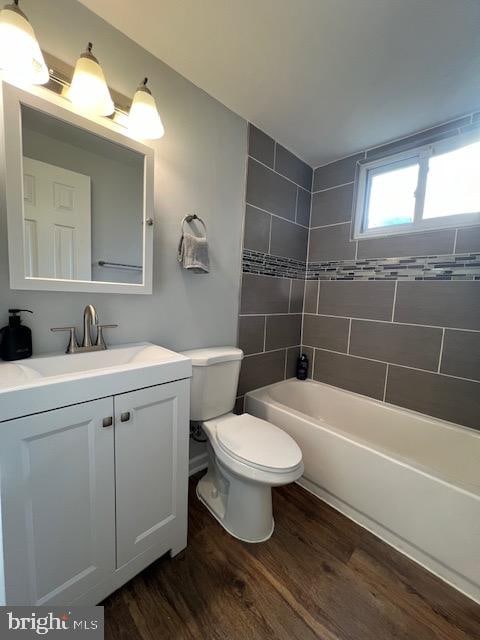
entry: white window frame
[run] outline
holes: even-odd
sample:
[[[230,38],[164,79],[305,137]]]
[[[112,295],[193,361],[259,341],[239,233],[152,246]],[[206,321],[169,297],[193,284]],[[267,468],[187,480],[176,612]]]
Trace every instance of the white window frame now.
[[[480,212],[459,214],[435,218],[422,219],[426,190],[429,158],[479,141],[479,133],[462,134],[436,142],[422,145],[409,150],[397,153],[371,161],[361,162],[359,168],[354,209],[354,240],[404,234],[409,234],[432,230],[470,226],[480,224]],[[371,184],[371,178],[375,175],[390,171],[396,164],[398,167],[407,166],[411,164],[419,164],[419,177],[416,192],[416,202],[413,222],[369,229],[365,228],[368,213],[367,204],[369,199]]]

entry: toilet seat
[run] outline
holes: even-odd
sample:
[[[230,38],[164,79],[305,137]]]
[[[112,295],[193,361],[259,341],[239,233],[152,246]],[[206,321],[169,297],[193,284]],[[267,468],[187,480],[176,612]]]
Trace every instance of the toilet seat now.
[[[260,470],[273,473],[285,473],[297,468],[302,463],[302,453],[296,442],[284,431],[266,421],[247,414],[238,416],[232,414],[218,422],[216,426],[216,435],[218,444],[226,454],[243,463]]]

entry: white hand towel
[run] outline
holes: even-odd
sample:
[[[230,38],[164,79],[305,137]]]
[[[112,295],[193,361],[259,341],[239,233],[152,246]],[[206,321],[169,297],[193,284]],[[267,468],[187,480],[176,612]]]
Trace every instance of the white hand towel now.
[[[197,237],[187,232],[183,232],[178,249],[178,260],[186,270],[190,270],[195,273],[209,273],[209,257],[208,242],[206,237]]]

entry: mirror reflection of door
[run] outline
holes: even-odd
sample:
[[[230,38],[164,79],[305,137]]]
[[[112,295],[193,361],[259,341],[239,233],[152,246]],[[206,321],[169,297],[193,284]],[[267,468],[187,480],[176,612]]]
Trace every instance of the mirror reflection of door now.
[[[91,280],[91,180],[88,176],[29,158],[23,156],[24,186],[25,254],[25,276],[32,277],[84,280]]]

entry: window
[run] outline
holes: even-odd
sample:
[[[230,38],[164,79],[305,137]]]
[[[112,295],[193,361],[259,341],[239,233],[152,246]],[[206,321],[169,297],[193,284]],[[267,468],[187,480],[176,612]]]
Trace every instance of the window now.
[[[363,163],[360,167],[355,214],[355,238],[382,236],[426,230],[480,224],[480,139],[462,135],[370,162]]]

